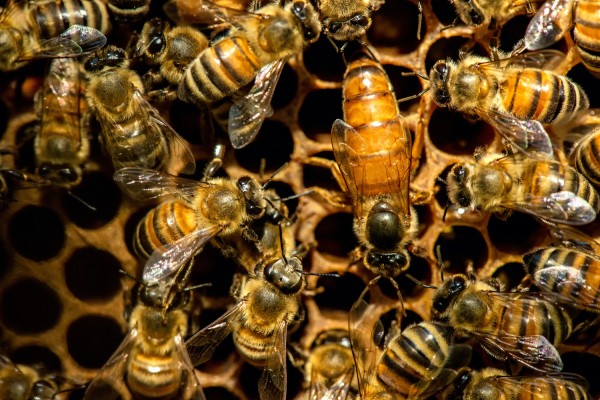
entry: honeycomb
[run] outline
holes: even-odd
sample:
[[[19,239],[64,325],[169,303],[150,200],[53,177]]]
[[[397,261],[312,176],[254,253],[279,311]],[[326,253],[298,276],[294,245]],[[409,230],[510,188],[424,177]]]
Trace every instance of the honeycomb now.
[[[0,329],[3,347],[15,362],[31,364],[81,383],[89,381],[115,350],[128,330],[124,316],[127,295],[136,283],[121,276],[119,268],[139,277],[142,265],[134,257],[130,245],[134,227],[153,203],[137,203],[122,195],[112,180],[112,165],[95,139],[83,181],[72,193],[97,209],[93,211],[63,191],[46,187],[15,191],[16,202],[0,215]],[[461,114],[435,107],[429,94],[399,104],[414,137],[414,143],[423,147],[413,185],[434,194],[431,202],[417,207],[420,224],[416,244],[424,250],[421,257],[414,256],[408,272],[423,282],[438,285],[441,280],[434,250],[439,244],[447,273],[458,273],[472,267],[478,277],[496,276],[513,288],[524,276],[520,255],[551,240],[545,229],[530,216],[516,213],[504,221],[487,214],[449,214],[442,219],[447,200],[444,184],[436,178],[444,178],[451,164],[471,160],[475,147],[502,148],[498,137],[486,123],[467,121]],[[288,167],[276,175],[271,187],[284,197],[315,186],[338,190],[330,172],[296,161],[312,155],[333,159],[330,137],[331,122],[342,117],[341,82],[345,67],[342,58],[323,36],[318,41],[285,67],[273,100],[275,114],[265,122],[256,142],[239,151],[228,150],[222,173],[234,178],[249,174],[259,178],[261,159],[266,159],[266,176],[291,159]],[[305,260],[305,270],[322,273],[339,271],[341,278],[309,276],[310,293],[302,297],[307,318],[288,340],[307,351],[317,335],[327,328],[346,328],[348,310],[372,277],[362,266],[351,265],[348,254],[357,244],[353,233],[351,208],[338,209],[308,195],[287,203],[298,214],[297,241],[317,244]],[[436,60],[448,57],[457,58],[460,49],[474,39],[473,51],[488,56],[490,32],[461,25],[443,29],[455,19],[454,7],[446,0],[423,0],[423,28],[420,40],[416,38],[418,15],[416,2],[408,0],[389,0],[375,14],[366,39],[390,76],[398,98],[408,97],[427,87],[428,82],[402,73],[414,71],[426,74]],[[2,166],[23,169],[33,165],[30,131],[35,119],[32,109],[33,94],[43,78],[43,62],[3,76],[1,84],[0,123],[0,149],[13,148],[19,143],[18,156],[3,155]],[[230,338],[221,345],[212,360],[197,369],[207,399],[258,399],[256,382],[261,372],[241,361]],[[196,325],[204,326],[219,316],[233,301],[228,294],[236,264],[208,246],[198,257],[191,283],[212,282],[212,286],[195,294],[199,316]],[[600,336],[593,326],[560,347],[566,371],[577,372],[590,380],[592,396],[600,399],[600,383],[593,379],[600,366]],[[198,133],[203,127],[195,107],[178,102],[160,110],[191,144],[201,170],[211,153]],[[396,279],[403,293],[406,316],[402,318],[402,327],[429,318],[432,292],[403,277]],[[597,84],[580,63],[568,36],[555,46],[569,54],[561,71],[587,88]],[[370,293],[386,326],[396,317],[396,295],[389,282],[379,282]],[[508,51],[522,37],[530,16],[519,16],[510,20],[501,31],[501,48]],[[302,372],[288,364],[288,399],[300,398],[304,389]],[[596,239],[600,234],[600,222],[585,226],[584,231]],[[588,90],[592,107],[600,107],[600,94]],[[63,396],[72,399],[82,398],[83,390],[75,390]]]

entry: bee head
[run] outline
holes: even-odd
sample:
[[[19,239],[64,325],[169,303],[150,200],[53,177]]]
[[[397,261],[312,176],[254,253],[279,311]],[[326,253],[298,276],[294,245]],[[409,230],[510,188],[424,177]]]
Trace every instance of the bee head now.
[[[312,4],[303,0],[294,0],[291,5],[291,11],[295,17],[299,20],[302,26],[304,38],[306,42],[311,43],[315,42],[318,38],[322,29],[320,20],[317,13]]]
[[[463,164],[457,164],[453,166],[447,178],[448,195],[451,202],[459,205],[462,207],[470,207],[472,201],[472,197],[467,187],[471,174],[471,169],[469,165]]]
[[[161,54],[164,50],[166,46],[166,41],[164,33],[165,26],[160,18],[154,18],[145,23],[141,36],[146,39],[146,47],[136,49],[136,53],[141,53],[139,54],[146,53],[151,56],[155,56]]]
[[[408,269],[409,265],[409,257],[407,252],[403,250],[388,253],[371,250],[366,253],[364,261],[367,267],[377,273],[386,276],[395,276],[402,271]]]
[[[61,164],[59,165],[47,163],[41,163],[36,172],[40,177],[53,183],[59,186],[76,186],[81,180],[81,170],[77,166],[66,164]]]
[[[480,25],[484,22],[485,18],[481,11],[473,1],[474,0],[461,0],[455,2],[458,11],[461,18],[465,24],[472,25]]]
[[[166,297],[168,293],[168,287],[160,283],[154,284],[146,284],[140,287],[139,296],[141,302],[146,306],[158,309],[162,309],[165,303]],[[183,307],[189,301],[189,293],[178,291],[172,300],[169,305],[169,309],[174,309]]]
[[[464,398],[465,391],[472,380],[472,371],[468,368],[463,368],[458,374],[455,378],[450,392],[445,394],[445,398],[449,400],[458,400]]]
[[[358,13],[345,20],[334,20],[330,18],[326,18],[323,20],[324,32],[332,37],[333,39],[342,41],[353,40],[360,37],[364,34],[371,24],[371,17],[366,13]]]
[[[430,74],[431,89],[433,93],[433,97],[436,104],[441,107],[446,107],[450,102],[450,97],[448,89],[448,79],[451,68],[451,65],[447,61],[441,60],[436,62],[432,68]]]
[[[433,298],[432,303],[433,310],[440,315],[444,314],[449,308],[454,301],[458,294],[465,290],[469,283],[468,278],[464,275],[458,274],[453,276],[449,279],[443,282],[442,286],[438,289]]]
[[[264,278],[279,289],[283,294],[294,294],[299,292],[304,287],[304,276],[298,271],[302,271],[302,266],[300,260],[294,257],[294,258],[285,259],[281,258],[269,263],[264,267],[263,274]]]
[[[98,72],[107,67],[116,67],[127,66],[128,61],[127,56],[124,50],[114,45],[108,45],[87,57],[84,62],[84,70],[89,73]]]
[[[15,69],[14,66],[11,68],[7,68],[15,62],[19,55],[19,49],[21,48],[23,40],[23,36],[19,30],[12,28],[8,29],[0,29],[0,64],[4,65],[4,69]]]
[[[253,218],[260,218],[264,214],[267,205],[264,196],[264,192],[261,185],[254,179],[247,176],[240,177],[237,182],[237,186],[244,196],[246,205],[246,213]]]

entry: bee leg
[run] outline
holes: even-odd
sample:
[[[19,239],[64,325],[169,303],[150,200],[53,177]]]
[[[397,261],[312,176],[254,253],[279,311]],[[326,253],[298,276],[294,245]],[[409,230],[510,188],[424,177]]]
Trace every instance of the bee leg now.
[[[427,204],[430,202],[433,195],[431,191],[424,190],[418,189],[411,187],[410,200],[411,205],[418,205]]]
[[[229,292],[231,296],[238,300],[240,299],[240,295],[243,287],[244,287],[246,279],[246,276],[240,273],[235,273],[233,277],[232,284]]]
[[[305,350],[301,348],[299,344],[295,343],[289,343],[287,351],[288,353],[288,358],[293,366],[298,369],[302,370],[304,369],[305,361],[309,356]]]
[[[419,14],[418,18],[417,33],[417,39],[420,40],[421,40],[422,21],[423,19],[423,8],[420,0],[417,0],[417,5]]]
[[[213,157],[211,161],[207,165],[204,170],[203,175],[203,181],[207,181],[209,179],[214,176],[214,175],[222,166],[226,148],[224,144],[219,142],[213,147]]]
[[[165,88],[163,89],[159,89],[147,92],[146,96],[149,100],[154,101],[162,102],[171,101],[177,99],[177,93],[174,89]]]

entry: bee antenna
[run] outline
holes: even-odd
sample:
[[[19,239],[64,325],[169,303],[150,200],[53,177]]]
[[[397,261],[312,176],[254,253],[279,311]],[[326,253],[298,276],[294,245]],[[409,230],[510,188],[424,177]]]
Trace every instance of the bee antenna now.
[[[404,102],[417,98],[421,97],[424,94],[430,90],[430,87],[429,87],[414,95],[409,96],[401,99],[397,100],[397,103],[401,103]]]
[[[145,285],[145,283],[121,268],[119,268],[118,271],[120,274],[132,280],[141,285]]]
[[[288,264],[288,261],[285,255],[284,243],[283,230],[281,226],[281,224],[278,224],[279,235],[280,239],[280,244],[282,257],[286,265]]]
[[[429,289],[438,289],[438,287],[433,285],[427,285],[422,282],[411,275],[409,274],[405,274],[406,277],[415,283],[424,288]]]
[[[448,200],[445,207],[444,206],[444,211],[442,219],[443,222],[445,222],[446,215],[449,208],[451,204],[449,200]]]
[[[203,283],[196,285],[187,287],[182,290],[185,291],[190,291],[195,290],[199,288],[206,287],[211,287],[212,285],[212,283]]]
[[[300,274],[313,276],[328,277],[334,277],[338,278],[340,277],[339,273],[335,272],[331,273],[323,273],[307,272],[303,270],[299,269],[295,270],[300,273]]]
[[[401,304],[402,314],[405,319],[407,317],[407,313],[406,313],[402,295],[399,287],[396,281],[391,278],[388,277],[388,279],[392,284],[394,287],[396,291]]]
[[[68,190],[67,189],[67,194],[77,201],[92,211],[95,212],[97,211],[97,208],[94,207],[90,204],[85,201],[80,197],[74,194],[72,191]]]
[[[271,175],[265,182],[262,187],[262,189],[265,189],[268,185],[274,178],[277,174],[281,172],[282,170],[288,166],[289,162],[286,162],[281,166],[274,172]]]
[[[262,181],[266,167],[266,158],[262,157],[260,160],[259,171],[259,180]]]
[[[428,81],[430,80],[429,77],[419,72],[415,71],[411,71],[409,72],[403,72],[402,71],[401,76],[417,76],[424,80]],[[430,88],[426,89],[429,90],[429,89]]]
[[[441,247],[439,244],[436,248],[436,255],[440,272],[441,281],[443,282],[444,280],[444,274],[443,276],[444,269],[444,265],[442,261],[441,251]]]
[[[437,182],[442,183],[446,185],[447,184],[446,180],[438,176],[436,179]]]
[[[314,193],[314,191],[315,190],[311,189],[304,192],[297,194],[292,195],[287,197],[279,198],[274,199],[274,200],[278,200],[282,202],[288,201],[291,200],[307,195]]]

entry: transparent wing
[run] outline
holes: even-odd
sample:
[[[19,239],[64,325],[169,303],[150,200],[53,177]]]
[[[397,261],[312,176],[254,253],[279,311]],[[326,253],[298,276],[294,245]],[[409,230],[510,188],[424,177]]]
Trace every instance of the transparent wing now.
[[[515,69],[520,69],[529,68],[536,69],[553,70],[561,64],[567,56],[559,50],[548,49],[538,51],[521,53],[513,56],[497,60],[490,61],[477,64],[474,64],[469,68],[486,70],[490,72],[498,72],[502,73],[506,68]]]
[[[195,255],[200,252],[204,245],[219,233],[222,229],[217,225],[209,225],[196,230],[173,243],[167,245],[163,248],[154,250],[144,266],[143,277],[143,281],[149,283],[154,283],[166,280],[175,274],[182,268],[184,268],[190,259]]]
[[[287,370],[286,366],[287,356],[287,349],[286,345],[287,333],[287,321],[284,319],[278,324],[273,333],[275,339],[271,351],[271,356],[267,361],[259,382],[259,395],[261,400],[285,400],[287,391]]]
[[[349,329],[352,352],[355,361],[357,377],[360,391],[364,396],[364,388],[370,374],[374,373],[374,367],[377,360],[378,352],[378,346],[382,344],[384,337],[384,329],[383,325],[377,316],[375,305],[369,304],[363,300],[361,296],[353,305],[349,314]]]
[[[150,169],[137,167],[127,167],[118,170],[114,173],[113,178],[122,191],[132,198],[140,201],[152,199],[163,196],[172,195],[188,200],[192,199],[196,195],[199,190],[206,190],[211,184],[178,177],[162,172]]]
[[[571,248],[575,248],[579,250],[590,251],[593,253],[600,254],[600,243],[581,231],[569,225],[558,225],[544,220],[540,220],[543,222],[549,227],[549,231],[554,241],[564,247]]]
[[[589,384],[586,379],[579,375],[571,373],[562,373],[558,374],[546,374],[542,376],[496,376],[485,379],[493,381],[498,385],[503,388],[505,393],[518,393],[519,398],[542,398],[547,395],[550,387],[559,388],[565,391],[564,398],[579,398],[582,392],[586,392],[589,388]]]
[[[9,377],[7,376],[13,377],[16,375],[23,375],[23,374],[16,364],[13,363],[8,356],[0,352],[0,371],[3,371],[3,373],[0,377],[0,386],[3,381],[2,377]],[[9,374],[8,370],[10,372],[10,376]]]
[[[108,39],[98,30],[90,27],[78,25],[73,25],[59,35],[50,39],[41,41],[38,45],[32,47],[18,57],[20,61],[42,58],[74,57],[90,53],[104,46]]]
[[[184,344],[183,339],[180,334],[177,334],[174,339],[176,348],[177,348],[176,355],[179,369],[185,372],[185,377],[186,381],[183,398],[193,400],[205,400],[205,396],[194,369],[193,364],[192,364],[187,350]]]
[[[216,320],[204,328],[197,332],[190,338],[186,341],[185,345],[189,353],[192,365],[196,366],[209,360],[219,344],[223,341],[226,336],[231,333],[234,328],[236,322],[241,319],[246,306],[244,300],[241,300]]]
[[[121,399],[120,394],[112,387],[123,381],[126,372],[127,364],[131,349],[138,338],[139,332],[134,327],[127,335],[117,349],[91,382],[86,391],[83,398],[85,400],[114,400]]]
[[[574,193],[569,191],[563,191],[552,193],[544,197],[537,196],[528,192],[520,202],[507,202],[503,205],[509,208],[534,215],[552,222],[571,225],[583,225],[592,222],[596,219],[596,212],[592,206],[585,200]]]
[[[359,137],[355,129],[342,120],[337,118],[332,127],[331,137],[335,158],[345,181],[347,191],[353,201],[355,215],[362,215],[362,205],[355,175],[350,160],[357,158],[357,154],[354,149],[350,148],[346,143],[346,136],[353,134]]]
[[[323,392],[322,396],[321,396],[316,399],[323,400],[342,400],[346,399],[349,391],[350,387],[354,374],[355,368],[349,368],[344,374],[339,377],[335,383],[334,383],[328,388]]]
[[[572,19],[574,0],[548,0],[540,8],[536,14],[531,20],[526,30],[524,39],[526,48],[531,51],[545,48],[555,43],[562,38],[565,32],[569,29],[572,24]]]
[[[285,60],[278,60],[265,66],[259,70],[253,85],[248,94],[241,99],[235,102],[231,107],[229,112],[228,129],[230,139],[234,148],[239,149],[244,147],[252,142],[258,133],[265,119],[273,114],[273,110],[271,106],[271,100],[275,91],[281,73],[285,64]]]
[[[536,152],[551,155],[553,155],[553,146],[549,136],[542,124],[538,121],[528,120],[521,120],[512,115],[499,112],[495,110],[478,110],[478,114],[487,122],[497,130],[499,134],[518,150],[524,153]]]

